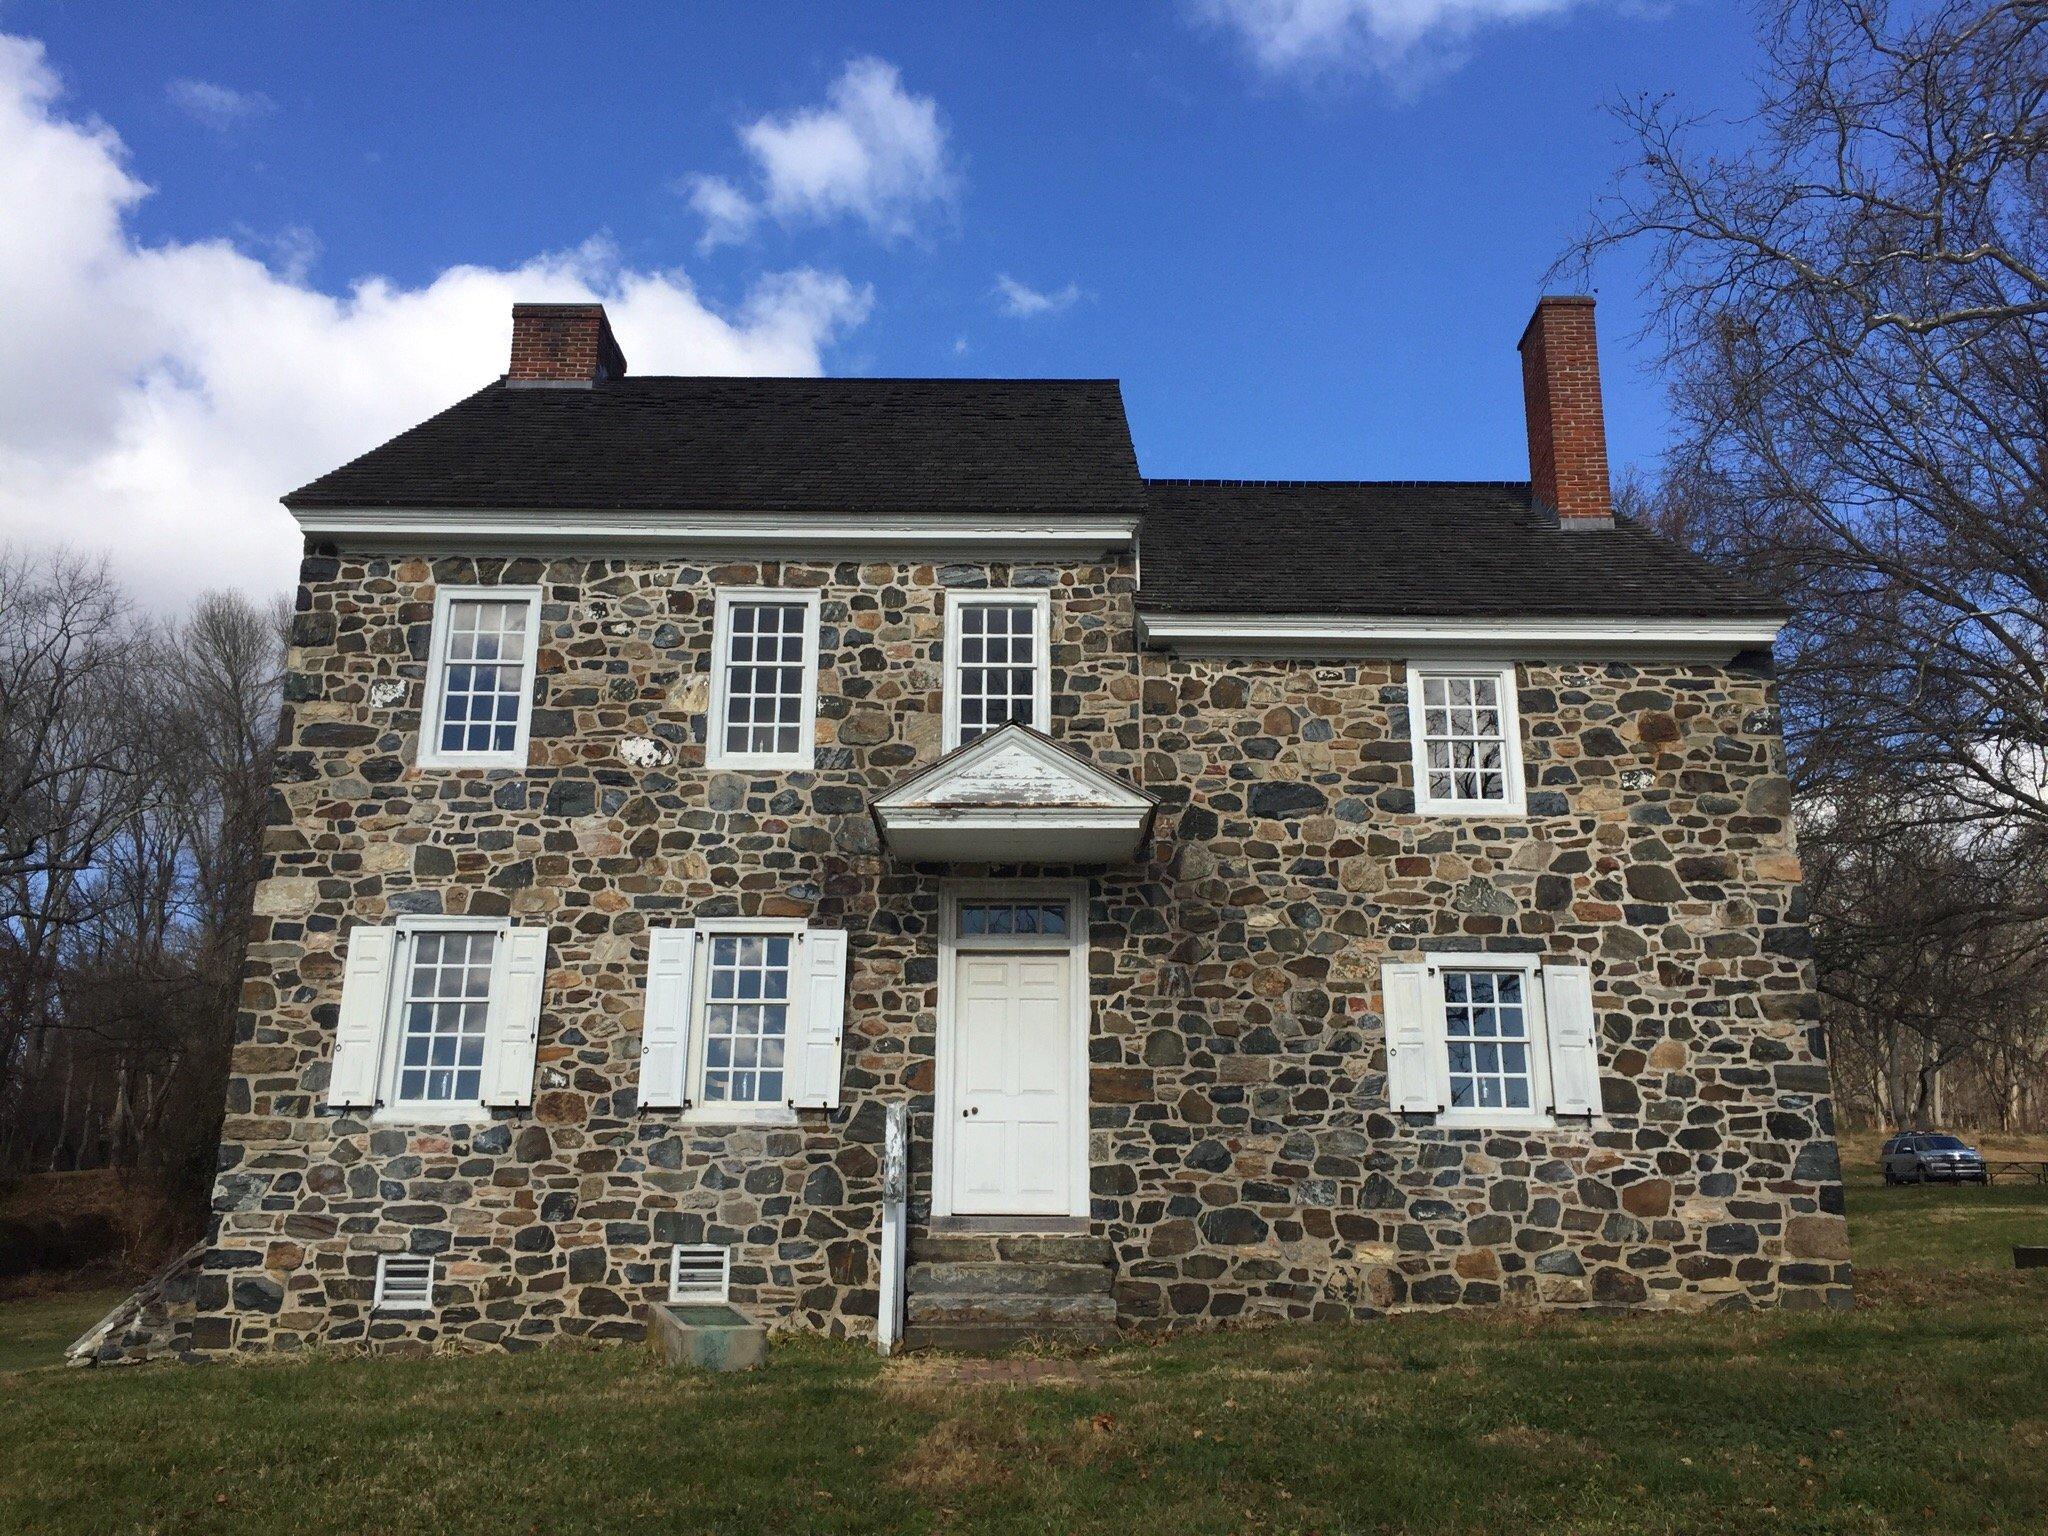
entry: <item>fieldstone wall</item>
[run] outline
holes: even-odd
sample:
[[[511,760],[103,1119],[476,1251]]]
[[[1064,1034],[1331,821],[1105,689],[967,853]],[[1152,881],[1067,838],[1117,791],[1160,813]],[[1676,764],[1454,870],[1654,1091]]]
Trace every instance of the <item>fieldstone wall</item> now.
[[[637,1337],[675,1241],[732,1245],[736,1303],[774,1326],[870,1333],[883,1103],[911,1100],[915,1221],[929,1206],[939,879],[961,871],[899,867],[878,853],[867,800],[939,751],[942,592],[949,587],[1049,587],[1054,621],[1052,735],[1096,763],[1165,797],[1147,861],[1092,878],[1092,1150],[1095,1229],[1117,1243],[1124,1320],[1153,1328],[1251,1315],[1330,1316],[1453,1302],[1703,1306],[1841,1301],[1848,1288],[1825,1070],[1817,1059],[1787,800],[1768,676],[1760,667],[1544,665],[1521,670],[1531,815],[1515,821],[1415,817],[1407,789],[1405,700],[1396,666],[1187,661],[1138,653],[1128,563],[683,565],[655,560],[399,560],[318,549],[304,562],[284,739],[224,1134],[213,1241],[196,1281],[188,1355],[309,1347],[532,1347],[556,1337]],[[397,1126],[322,1106],[348,928],[411,913],[504,913],[551,929],[534,1106],[461,1126]],[[799,916],[852,934],[843,1108],[784,1127],[717,1128],[638,1108],[635,1092],[646,929],[699,916]],[[1504,1135],[1400,1124],[1384,1112],[1379,961],[1458,946],[1529,950],[1594,966],[1609,1111],[1599,1129]],[[413,762],[436,583],[541,583],[546,589],[530,769],[423,773]],[[775,584],[823,592],[818,768],[803,772],[707,772],[701,765],[715,587]],[[370,1314],[377,1253],[439,1254],[438,1310],[430,1319]]]
[[[1166,923],[1175,937],[1171,984],[1126,1017],[1104,1016],[1097,1055],[1116,1092],[1096,1095],[1095,1184],[1120,1243],[1122,1314],[1140,1326],[1260,1313],[1323,1318],[1396,1307],[1509,1302],[1681,1307],[1846,1303],[1849,1279],[1827,1073],[1820,1061],[1778,723],[1766,666],[1543,664],[1518,669],[1529,798],[1527,818],[1419,817],[1413,813],[1404,669],[1399,665],[1174,661],[1145,660],[1147,781],[1175,801]],[[1526,953],[1592,967],[1601,1039],[1604,1124],[1542,1133],[1442,1130],[1386,1112],[1379,965],[1459,950]]]

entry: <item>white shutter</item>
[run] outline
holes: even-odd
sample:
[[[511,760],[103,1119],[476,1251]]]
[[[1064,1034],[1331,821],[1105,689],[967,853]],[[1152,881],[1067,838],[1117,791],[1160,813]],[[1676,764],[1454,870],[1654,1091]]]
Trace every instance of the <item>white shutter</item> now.
[[[787,1082],[788,1102],[794,1107],[836,1108],[841,1102],[842,1044],[847,973],[848,935],[844,930],[807,930],[801,947],[805,953],[803,1005],[796,1023],[797,1038],[792,1043]]]
[[[1546,964],[1542,970],[1554,1113],[1559,1116],[1591,1116],[1599,1113],[1601,1102],[1597,1040],[1589,967]]]
[[[349,933],[341,1001],[331,1067],[327,1102],[330,1108],[370,1107],[375,1105],[382,1043],[387,1021],[397,934],[395,928],[358,925]]]
[[[1440,1061],[1442,1051],[1428,967],[1420,963],[1382,964],[1381,973],[1387,1056],[1387,1092],[1390,1109],[1406,1113],[1437,1113],[1445,1108],[1448,1063]]]
[[[695,929],[659,928],[651,930],[643,1019],[638,1101],[641,1108],[685,1108],[696,935]]]
[[[532,1103],[538,1029],[547,965],[547,929],[541,926],[503,929],[495,946],[491,995],[488,1003],[482,1071],[482,1103],[492,1107],[522,1107]]]

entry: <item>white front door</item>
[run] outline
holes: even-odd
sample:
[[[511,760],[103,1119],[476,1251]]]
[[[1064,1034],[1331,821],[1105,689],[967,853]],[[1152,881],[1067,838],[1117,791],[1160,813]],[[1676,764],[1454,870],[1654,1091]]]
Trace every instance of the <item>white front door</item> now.
[[[1014,953],[962,949],[955,956],[951,1210],[962,1215],[1064,1215],[1069,1210],[1074,1121],[1070,953],[1041,949]]]

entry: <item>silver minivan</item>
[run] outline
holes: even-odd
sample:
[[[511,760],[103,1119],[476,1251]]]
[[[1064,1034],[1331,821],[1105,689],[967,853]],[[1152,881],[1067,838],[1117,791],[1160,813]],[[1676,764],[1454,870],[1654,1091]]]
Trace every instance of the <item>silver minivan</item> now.
[[[1879,1158],[1885,1184],[1903,1184],[1931,1182],[1988,1183],[1988,1171],[1980,1152],[1955,1136],[1930,1132],[1901,1132],[1885,1141]]]

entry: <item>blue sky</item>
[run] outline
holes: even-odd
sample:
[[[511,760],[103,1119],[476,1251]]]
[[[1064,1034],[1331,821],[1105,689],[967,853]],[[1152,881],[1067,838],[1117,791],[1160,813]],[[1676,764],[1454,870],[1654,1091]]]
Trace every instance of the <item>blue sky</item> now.
[[[450,269],[480,268],[500,280],[488,303],[548,277],[606,294],[639,279],[642,303],[613,304],[627,357],[662,367],[817,367],[832,373],[1113,375],[1123,379],[1143,468],[1154,474],[1513,479],[1527,473],[1514,345],[1548,265],[1626,152],[1601,105],[1626,92],[1674,92],[1699,109],[1740,109],[1755,48],[1739,8],[1712,0],[1199,0],[1151,5],[120,5],[21,1],[0,6],[0,31],[36,44],[21,131],[62,163],[88,139],[143,192],[109,193],[118,227],[42,253],[49,268],[170,253],[217,274],[178,280],[161,341],[104,369],[114,441],[204,502],[204,467],[161,465],[132,395],[137,369],[152,375],[191,454],[224,432],[283,434],[331,457],[368,447],[393,425],[374,398],[377,367],[412,368],[400,423],[502,369],[503,336],[396,300],[456,293]],[[1615,266],[1598,283],[1615,462],[1649,461],[1665,440],[1664,400],[1646,348],[1634,342],[1636,272]],[[228,377],[261,344],[248,317],[275,304],[294,315],[261,382]],[[265,474],[298,474],[300,459],[238,444],[233,497],[258,498]],[[259,585],[290,541],[259,507],[266,564],[226,562],[228,579]],[[279,381],[293,368],[334,371],[347,385],[333,402]],[[231,340],[206,341],[208,288],[245,318]],[[0,302],[35,303],[33,282],[0,271]],[[16,197],[68,198],[65,185],[37,177]],[[408,315],[453,361],[401,338]],[[375,276],[385,309],[365,314],[357,285]],[[284,396],[328,419],[294,430]]]

